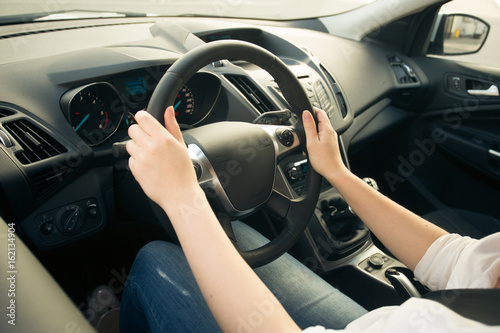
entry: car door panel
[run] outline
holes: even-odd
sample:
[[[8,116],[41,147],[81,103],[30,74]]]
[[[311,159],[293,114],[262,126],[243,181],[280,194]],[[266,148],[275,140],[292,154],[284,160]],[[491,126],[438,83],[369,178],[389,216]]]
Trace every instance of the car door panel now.
[[[435,142],[438,146],[460,162],[469,164],[490,177],[500,179],[500,173],[499,163],[500,157],[500,96],[498,96],[498,88],[500,84],[500,68],[485,67],[481,68],[477,65],[469,65],[444,59],[426,58],[419,63],[421,67],[434,83],[437,93],[430,92],[431,97],[424,111],[436,111],[441,116],[439,120],[431,122],[427,125],[427,132],[441,131],[443,138],[442,142]]]
[[[467,209],[500,218],[500,214],[496,208],[500,194],[500,97],[481,94],[471,94],[470,90],[482,91],[500,87],[500,69],[486,66],[470,65],[449,60],[427,57],[413,59],[429,80],[429,88],[420,101],[414,104],[415,118],[400,142],[389,143],[389,154],[397,171],[397,176],[413,177],[413,183],[417,182],[440,201],[432,205],[436,208],[446,207]],[[429,196],[420,191],[421,197]]]

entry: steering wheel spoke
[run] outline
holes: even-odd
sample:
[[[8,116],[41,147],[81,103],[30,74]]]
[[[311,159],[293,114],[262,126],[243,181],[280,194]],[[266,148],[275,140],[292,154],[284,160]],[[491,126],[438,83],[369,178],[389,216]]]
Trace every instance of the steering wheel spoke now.
[[[251,214],[256,211],[258,207],[251,208],[244,210],[239,210],[235,208],[224,189],[218,175],[204,152],[195,144],[188,144],[188,152],[191,159],[197,175],[199,185],[204,191],[208,199],[213,201],[216,200],[217,204],[220,206],[219,209],[232,218],[240,218]],[[221,173],[223,180],[227,178],[225,173]],[[229,171],[228,174],[230,176]]]

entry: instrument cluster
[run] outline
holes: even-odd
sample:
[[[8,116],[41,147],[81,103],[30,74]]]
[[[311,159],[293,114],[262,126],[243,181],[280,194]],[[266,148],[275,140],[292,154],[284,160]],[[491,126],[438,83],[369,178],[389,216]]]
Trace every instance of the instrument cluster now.
[[[110,138],[121,128],[127,128],[134,123],[134,116],[137,111],[145,109],[158,82],[166,71],[165,66],[134,71],[99,82],[92,83],[74,88],[65,93],[61,99],[61,107],[74,131],[90,146],[98,146]],[[178,93],[174,103],[175,114],[181,127],[190,127],[199,124],[210,114],[216,102],[220,92],[221,86],[220,80],[214,75],[207,73],[197,73],[184,85]]]

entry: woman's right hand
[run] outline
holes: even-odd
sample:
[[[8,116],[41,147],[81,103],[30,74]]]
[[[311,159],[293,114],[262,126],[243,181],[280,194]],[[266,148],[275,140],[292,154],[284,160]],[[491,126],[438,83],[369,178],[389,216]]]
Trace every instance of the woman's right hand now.
[[[304,129],[306,134],[307,148],[310,162],[315,170],[330,181],[342,174],[348,170],[342,160],[339,147],[337,134],[332,127],[329,119],[325,111],[315,108],[318,121],[318,130],[316,126],[314,119],[309,111],[304,111],[302,115]]]
[[[196,175],[178,124],[175,118],[174,109],[170,105],[165,112],[165,127],[148,113],[144,111],[138,111],[135,117],[137,123],[129,127],[129,135],[131,139],[127,144],[126,148],[130,155],[129,166],[133,175],[149,198],[166,210],[178,207],[181,203],[190,207],[197,194],[204,194],[198,184]]]

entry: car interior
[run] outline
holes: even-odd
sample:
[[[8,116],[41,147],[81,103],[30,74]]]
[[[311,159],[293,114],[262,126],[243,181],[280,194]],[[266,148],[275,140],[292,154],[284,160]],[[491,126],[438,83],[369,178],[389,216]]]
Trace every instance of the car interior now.
[[[18,326],[25,331],[54,332],[117,331],[119,305],[127,275],[140,248],[152,240],[178,241],[166,215],[146,196],[130,172],[125,145],[136,112],[146,109],[161,121],[165,105],[173,105],[198,177],[230,237],[230,220],[242,220],[270,239],[269,247],[242,255],[253,267],[266,264],[287,252],[368,310],[400,304],[410,297],[419,297],[429,291],[365,226],[334,187],[312,170],[304,150],[300,111],[316,107],[326,111],[339,139],[343,161],[358,177],[391,199],[450,232],[478,238],[500,231],[500,213],[497,207],[500,195],[500,66],[462,61],[458,54],[474,54],[498,38],[489,18],[440,11],[446,1],[377,0],[337,14],[296,19],[272,19],[207,15],[153,16],[128,13],[110,17],[75,15],[76,19],[62,19],[59,8],[52,13],[7,16],[0,24],[0,195],[1,239],[16,239],[13,258],[2,260],[2,274],[12,271],[16,277]],[[282,239],[291,230],[297,235],[296,239]],[[234,2],[220,1],[224,8],[232,9]],[[13,327],[2,321],[2,331],[9,332]],[[72,13],[86,12],[73,7]]]

